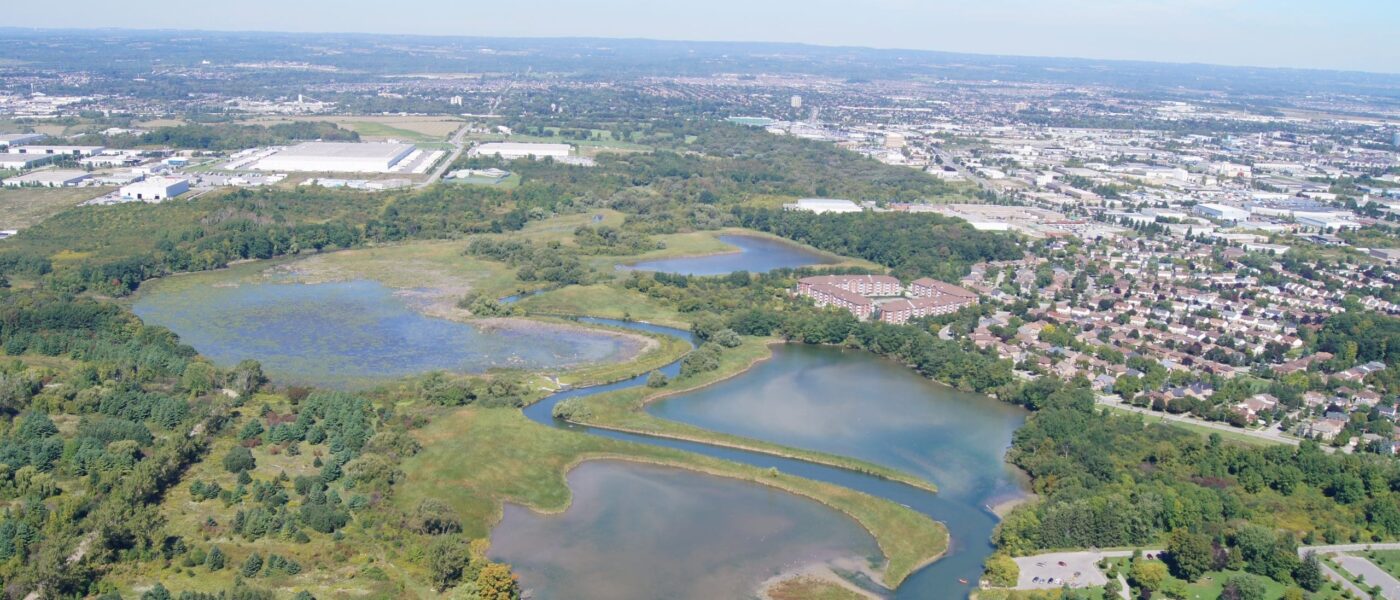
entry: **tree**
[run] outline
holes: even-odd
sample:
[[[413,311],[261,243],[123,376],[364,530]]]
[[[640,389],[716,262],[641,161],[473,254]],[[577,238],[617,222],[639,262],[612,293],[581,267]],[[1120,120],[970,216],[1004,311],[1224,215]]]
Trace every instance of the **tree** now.
[[[657,388],[664,387],[669,383],[667,377],[660,370],[653,370],[648,376],[646,383],[647,388]]]
[[[482,600],[519,600],[520,592],[518,580],[507,565],[499,563],[492,563],[482,569],[476,580],[479,588],[478,594]]]
[[[1189,532],[1185,530],[1178,530],[1172,534],[1167,546],[1167,554],[1175,573],[1179,578],[1193,582],[1210,569],[1213,561],[1214,549],[1210,540],[1206,536]]]
[[[443,592],[457,584],[471,563],[471,556],[468,542],[458,535],[440,537],[432,543],[429,552],[431,556],[429,568],[432,585],[438,592]]]
[[[1266,600],[1268,591],[1261,578],[1247,574],[1238,574],[1228,578],[1222,590],[1222,598],[1226,600]]]
[[[1129,579],[1136,587],[1150,591],[1160,590],[1162,584],[1169,575],[1165,564],[1155,561],[1137,560],[1132,563],[1129,574]]]
[[[258,390],[267,380],[258,361],[250,359],[245,359],[239,363],[229,375],[229,387],[241,396],[245,396]]]
[[[710,340],[726,348],[733,348],[742,344],[742,340],[738,333],[732,329],[724,328],[713,333]]]
[[[1294,572],[1294,577],[1297,583],[1307,590],[1315,592],[1321,589],[1325,582],[1325,577],[1322,570],[1320,561],[1315,552],[1307,552]]]
[[[245,472],[256,468],[256,462],[251,452],[247,447],[237,446],[229,450],[223,460],[223,466],[228,472],[237,473]]]
[[[155,586],[145,592],[141,596],[141,600],[172,600],[172,597],[168,590],[160,583],[156,583]]]
[[[214,546],[206,556],[205,565],[210,571],[215,571],[222,570],[225,565],[225,555],[219,547]]]
[[[458,516],[451,506],[440,500],[433,498],[424,498],[418,505],[415,511],[414,527],[418,532],[433,535],[461,532],[461,524]]]
[[[187,391],[193,396],[199,396],[213,391],[217,375],[215,368],[211,364],[201,361],[192,361],[186,365],[181,377],[181,387]]]
[[[984,579],[992,585],[999,587],[1013,587],[1017,584],[1019,577],[1019,568],[1016,562],[1006,554],[998,553],[988,558],[985,564],[985,572]]]
[[[261,557],[257,552],[250,554],[243,564],[240,570],[240,574],[245,578],[251,578],[256,576],[261,572],[263,565],[263,561]]]

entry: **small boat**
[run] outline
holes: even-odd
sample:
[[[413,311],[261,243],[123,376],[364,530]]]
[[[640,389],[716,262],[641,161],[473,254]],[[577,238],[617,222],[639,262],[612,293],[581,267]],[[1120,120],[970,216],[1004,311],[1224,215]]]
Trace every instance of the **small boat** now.
[[[967,585],[969,584],[968,580],[963,578],[959,578],[958,580],[960,584]]]

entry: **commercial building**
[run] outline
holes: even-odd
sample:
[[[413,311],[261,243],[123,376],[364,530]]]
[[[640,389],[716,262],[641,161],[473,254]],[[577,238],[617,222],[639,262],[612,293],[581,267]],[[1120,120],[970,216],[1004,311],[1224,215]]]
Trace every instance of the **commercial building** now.
[[[0,134],[0,148],[9,148],[23,145],[36,143],[43,140],[46,136],[42,134],[16,133],[9,133],[5,134]]]
[[[1234,223],[1248,220],[1249,216],[1249,212],[1243,209],[1226,205],[1214,203],[1202,203],[1194,206],[1192,210],[1196,214],[1219,221]]]
[[[189,181],[183,178],[167,177],[153,177],[121,187],[119,192],[123,198],[148,202],[158,202],[179,196],[189,190]]]
[[[55,160],[59,157],[48,155],[35,155],[11,153],[0,153],[0,170],[17,170],[21,171],[31,169]]]
[[[90,177],[89,173],[83,171],[67,170],[47,170],[27,174],[7,179],[2,183],[7,187],[70,187],[75,186]]]
[[[510,160],[522,158],[532,158],[539,159],[547,157],[554,158],[564,158],[569,156],[572,150],[572,146],[565,144],[537,143],[492,142],[478,145],[471,150],[470,154],[474,156],[497,156],[503,159]]]
[[[307,142],[280,150],[255,162],[251,168],[267,171],[332,172],[366,172],[379,173],[392,172],[397,165],[415,151],[415,147],[409,144],[383,143]]]
[[[830,213],[844,213],[861,212],[863,209],[853,201],[840,199],[811,198],[799,199],[796,203],[783,205],[785,210],[807,211],[819,214]]]
[[[1336,231],[1344,229],[1359,229],[1359,223],[1350,219],[1350,213],[1296,213],[1296,222],[1300,227],[1321,231]]]
[[[96,155],[106,149],[101,146],[60,146],[28,144],[8,147],[5,152],[13,154],[72,156],[79,157]]]

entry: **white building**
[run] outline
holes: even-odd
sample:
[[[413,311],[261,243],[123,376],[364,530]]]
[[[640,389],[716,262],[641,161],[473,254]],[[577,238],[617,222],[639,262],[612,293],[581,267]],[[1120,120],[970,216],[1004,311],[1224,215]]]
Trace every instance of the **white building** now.
[[[0,148],[9,148],[28,144],[32,144],[43,140],[46,136],[42,134],[8,133],[6,134],[0,134]]]
[[[1202,203],[1194,206],[1192,210],[1196,214],[1212,219],[1226,222],[1235,223],[1248,220],[1249,216],[1249,212],[1243,209],[1222,204],[1212,203]]]
[[[506,160],[512,160],[522,158],[532,158],[539,159],[547,157],[556,158],[564,158],[569,156],[573,148],[568,144],[533,143],[497,142],[479,144],[471,150],[470,155],[475,156],[497,156]]]
[[[43,155],[66,155],[79,157],[96,155],[106,149],[101,146],[60,146],[27,144],[7,147],[7,152],[12,154]]]
[[[90,177],[89,173],[83,171],[67,170],[45,170],[7,179],[3,182],[6,187],[73,187]]]
[[[141,181],[129,184],[120,188],[120,193],[123,198],[148,202],[158,202],[176,197],[189,191],[189,181],[183,178],[169,177],[152,177]]]
[[[796,203],[783,205],[785,210],[807,211],[819,214],[830,213],[843,213],[860,212],[864,209],[852,201],[839,199],[811,198],[799,199]]]
[[[398,164],[415,151],[415,146],[408,144],[386,143],[308,142],[280,150],[256,162],[251,168],[266,171],[335,172],[361,172],[384,173],[391,172]]]
[[[1357,229],[1361,226],[1350,218],[1350,213],[1324,212],[1309,213],[1299,212],[1296,216],[1296,223],[1302,227],[1323,231],[1328,230]]]

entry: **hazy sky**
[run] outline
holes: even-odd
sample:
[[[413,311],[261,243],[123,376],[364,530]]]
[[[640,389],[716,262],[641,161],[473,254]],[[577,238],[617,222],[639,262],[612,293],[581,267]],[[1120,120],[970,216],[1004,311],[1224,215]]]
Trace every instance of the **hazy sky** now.
[[[2,9],[3,25],[42,27],[110,27],[330,32],[361,32],[534,37],[582,36],[696,40],[776,41],[1040,56],[1059,56],[1400,72],[1400,0],[497,0],[493,2],[438,0],[389,1],[379,0],[133,0],[66,0],[60,3],[21,1]]]

